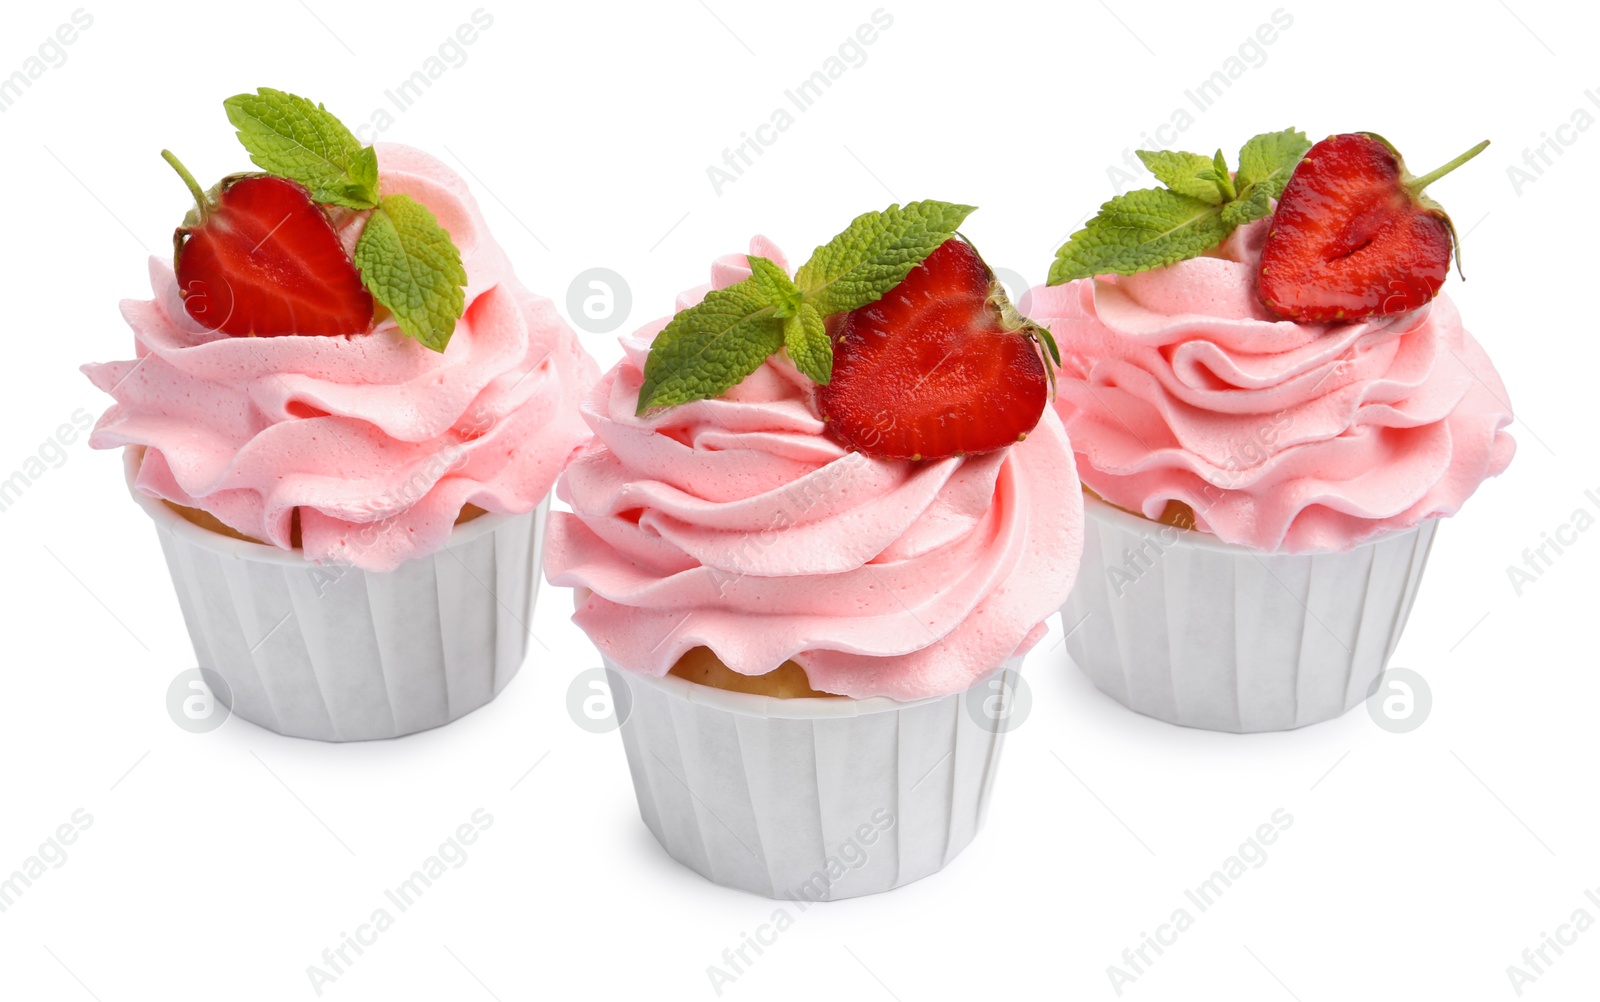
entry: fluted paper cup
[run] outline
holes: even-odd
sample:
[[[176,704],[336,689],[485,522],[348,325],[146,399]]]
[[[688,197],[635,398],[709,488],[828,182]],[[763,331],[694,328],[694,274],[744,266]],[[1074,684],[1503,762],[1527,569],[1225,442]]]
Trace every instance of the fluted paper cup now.
[[[160,500],[132,488],[139,456],[130,448],[125,465],[131,493],[155,523],[200,667],[219,673],[230,691],[221,697],[238,717],[284,735],[335,742],[397,737],[446,724],[488,703],[511,681],[525,657],[531,613],[540,577],[542,539],[548,500],[522,516],[488,513],[457,526],[445,548],[386,572],[368,572],[352,566],[312,563],[295,551],[224,536],[191,523]]]
[[[627,707],[620,730],[644,822],[671,857],[713,882],[773,898],[807,901],[840,899],[891,890],[941,870],[973,840],[985,817],[1021,658],[1016,658],[966,692],[909,702],[883,698],[781,698],[725,691],[671,676],[653,679],[605,664],[619,707]]]
[[[1219,541],[1209,534],[1154,523],[1086,494],[1085,548],[1075,587],[1062,610],[1067,650],[1100,690],[1135,711],[1176,724],[1219,731],[1252,732],[1292,729],[1336,717],[1363,701],[1396,648],[1417,592],[1438,522],[1430,519],[1411,529],[1390,533],[1346,551],[1299,554],[1264,553]]]

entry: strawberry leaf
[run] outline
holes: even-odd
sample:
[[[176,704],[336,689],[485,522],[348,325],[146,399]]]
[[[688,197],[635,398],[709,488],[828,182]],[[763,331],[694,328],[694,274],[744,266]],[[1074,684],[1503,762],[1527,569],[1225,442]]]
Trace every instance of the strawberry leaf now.
[[[224,100],[224,108],[252,162],[266,172],[306,185],[315,201],[358,209],[372,208],[379,202],[376,152],[362,143],[327,109],[302,97],[269,88],[261,88],[254,94],[239,94]]]
[[[367,221],[354,252],[354,262],[373,298],[393,313],[402,332],[436,352],[444,352],[464,309],[464,287],[469,281],[459,253],[450,236],[428,208],[405,194],[386,195]]]
[[[821,316],[852,310],[876,301],[897,285],[934,250],[953,237],[960,224],[975,208],[971,206],[929,200],[891,206],[882,212],[868,212],[856,217],[845,231],[814,251],[811,257],[796,273],[795,282]]]
[[[784,346],[784,321],[775,317],[776,306],[769,302],[753,277],[729,287],[709,292],[700,304],[679,312],[656,338],[647,357],[636,412],[641,415],[652,408],[678,405],[696,400],[717,397],[761,366],[766,358]]]
[[[1166,189],[1150,189],[1129,192],[1103,204],[1098,215],[1076,233],[1060,248],[1047,278],[1050,285],[1101,274],[1133,274],[1197,255],[1221,242],[1232,228],[1221,220],[1222,209],[1203,200]]]
[[[785,319],[783,328],[785,346],[791,359],[800,371],[819,385],[827,385],[831,381],[833,358],[832,345],[821,316],[815,308],[808,303],[800,306],[798,315]]]

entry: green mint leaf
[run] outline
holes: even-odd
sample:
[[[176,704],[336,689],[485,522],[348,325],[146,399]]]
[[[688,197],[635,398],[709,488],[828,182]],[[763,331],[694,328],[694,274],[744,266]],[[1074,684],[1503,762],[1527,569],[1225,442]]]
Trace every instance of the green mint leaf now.
[[[679,312],[655,340],[645,363],[636,413],[718,396],[756,370],[773,353],[786,347],[796,368],[819,385],[831,382],[833,355],[824,317],[873,303],[897,285],[943,243],[952,238],[974,207],[928,200],[859,215],[844,232],[817,249],[792,279],[773,260],[747,254],[752,277],[729,288],[711,291],[698,305]]]
[[[857,217],[844,232],[814,251],[811,257],[796,273],[795,282],[821,316],[855,309],[874,302],[898,284],[934,250],[953,236],[963,220],[975,209],[971,206],[929,200],[891,206],[882,212],[869,212]]]
[[[775,317],[785,319],[797,316],[801,305],[802,294],[782,268],[767,258],[747,254],[755,286],[766,301],[776,307]]]
[[[1270,197],[1270,187],[1266,185],[1257,185],[1251,189],[1250,194],[1243,198],[1229,202],[1223,206],[1221,220],[1230,230],[1238,225],[1265,217],[1271,213]]]
[[[801,304],[797,315],[784,320],[784,342],[791,360],[802,373],[821,386],[830,383],[833,358],[831,341],[826,331],[822,316],[810,303]]]
[[[393,313],[402,331],[434,351],[443,353],[464,310],[464,288],[468,280],[459,252],[448,233],[426,206],[404,194],[386,195],[368,219],[355,249],[354,262],[373,298]]]
[[[1214,153],[1212,179],[1217,185],[1223,196],[1223,201],[1231,201],[1238,197],[1227,162],[1220,148]]]
[[[1198,177],[1214,186],[1216,199],[1204,199],[1217,204],[1230,202],[1237,197],[1230,172],[1220,148],[1209,162],[1207,167],[1198,172]]]
[[[1240,166],[1234,181],[1238,191],[1243,197],[1249,197],[1252,188],[1262,188],[1270,198],[1279,198],[1296,165],[1312,145],[1303,132],[1292,128],[1277,132],[1257,135],[1245,143],[1240,152]]]
[[[266,172],[306,185],[315,201],[358,209],[372,208],[379,202],[376,152],[362,146],[353,134],[325,108],[302,97],[269,88],[261,88],[254,94],[238,94],[224,101],[225,112],[254,163]]]
[[[370,146],[364,146],[353,156],[347,172],[349,178],[342,190],[329,192],[329,201],[333,204],[338,204],[354,209],[360,209],[375,206],[380,199],[379,190],[379,170],[376,149]]]
[[[673,406],[696,400],[717,397],[760,367],[766,359],[784,345],[784,321],[775,317],[775,310],[752,277],[729,287],[709,292],[700,304],[679,312],[656,338],[647,357],[636,410],[641,415],[653,407]]]
[[[1049,285],[1106,273],[1132,274],[1192,257],[1219,244],[1232,228],[1221,220],[1222,209],[1203,200],[1165,189],[1142,189],[1121,195],[1103,204],[1098,215],[1076,233],[1059,249],[1048,276]]]
[[[1138,151],[1139,158],[1167,188],[1133,191],[1104,203],[1096,215],[1058,250],[1047,281],[1052,285],[1100,274],[1133,274],[1193,257],[1221,243],[1236,226],[1270,215],[1271,200],[1280,196],[1297,163],[1312,146],[1301,131],[1290,129],[1255,136],[1241,148],[1239,170],[1231,175],[1221,149],[1210,158],[1179,151]]]
[[[1212,160],[1196,154],[1177,151],[1140,151],[1135,153],[1156,178],[1170,190],[1216,205],[1223,201],[1222,191],[1209,174],[1215,169]]]

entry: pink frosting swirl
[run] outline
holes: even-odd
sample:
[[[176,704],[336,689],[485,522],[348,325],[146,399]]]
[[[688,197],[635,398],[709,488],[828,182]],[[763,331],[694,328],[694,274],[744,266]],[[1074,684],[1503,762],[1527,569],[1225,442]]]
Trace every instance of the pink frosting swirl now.
[[[661,677],[690,649],[705,645],[734,671],[759,676],[793,659],[816,689],[859,698],[880,695],[906,700],[961,691],[1037,641],[1070,589],[1083,543],[1081,490],[1062,426],[1050,410],[1027,440],[999,453],[918,463],[877,461],[849,452],[824,436],[811,383],[779,354],[719,399],[691,403],[642,418],[634,416],[645,357],[665,318],[622,340],[626,357],[604,376],[583,403],[583,415],[597,437],[571,463],[557,488],[574,512],[552,514],[545,567],[551,582],[592,591],[573,617],[609,659],[628,670]],[[749,276],[744,254],[721,257],[711,270],[715,288]],[[779,249],[757,236],[749,252],[784,263]],[[680,295],[679,309],[695,304],[712,285]]]
[[[469,279],[465,310],[443,355],[403,336],[390,318],[364,336],[237,338],[206,331],[185,314],[170,264],[151,259],[152,300],[124,300],[121,311],[135,335],[136,360],[85,365],[83,371],[116,401],[100,419],[89,441],[94,448],[145,447],[135,488],[181,505],[202,509],[247,536],[290,549],[292,520],[298,514],[303,554],[312,561],[337,561],[380,572],[443,546],[464,504],[503,513],[527,513],[547,495],[563,464],[587,437],[576,403],[598,376],[597,367],[549,302],[520,286],[463,181],[439,161],[415,149],[387,144],[378,147],[382,193],[411,195],[432,211],[460,249]],[[353,244],[362,216],[346,222],[340,236]]]
[[[1255,273],[1270,218],[1241,227],[1214,253],[1132,276],[1107,276],[1032,290],[1028,312],[1050,327],[1061,347],[1064,364],[1057,405],[1075,449],[1085,484],[1113,504],[1158,519],[1171,500],[1193,508],[1197,526],[1225,541],[1264,551],[1341,551],[1383,533],[1454,513],[1483,480],[1505,470],[1515,447],[1505,428],[1513,418],[1501,380],[1446,295],[1410,314],[1342,324],[1305,324],[1275,319],[1255,298]]]

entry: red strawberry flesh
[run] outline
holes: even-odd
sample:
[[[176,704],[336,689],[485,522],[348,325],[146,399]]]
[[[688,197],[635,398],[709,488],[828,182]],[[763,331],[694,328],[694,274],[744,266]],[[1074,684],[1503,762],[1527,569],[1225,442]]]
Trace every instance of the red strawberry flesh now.
[[[881,459],[924,460],[993,451],[1017,442],[1037,425],[1047,401],[1050,386],[1032,326],[1002,305],[1005,295],[978,253],[963,240],[954,237],[937,248],[895,288],[875,302],[841,316],[832,329],[834,356],[831,382],[818,388],[817,401],[830,435],[849,448]]]
[[[1394,149],[1379,138],[1362,132],[1332,136],[1313,146],[1296,167],[1278,203],[1261,258],[1257,293],[1262,303],[1279,316],[1316,323],[1402,313],[1424,305],[1437,295],[1448,273],[1455,238],[1448,218],[1439,206],[1421,195],[1422,187],[1477,152],[1472,153],[1421,179],[1412,179]]]
[[[233,336],[344,335],[365,333],[372,324],[373,300],[323,209],[311,200],[308,190],[296,183],[272,176],[247,176],[226,180],[212,203],[202,202],[197,223],[176,231],[176,274],[186,312],[204,326]]]

